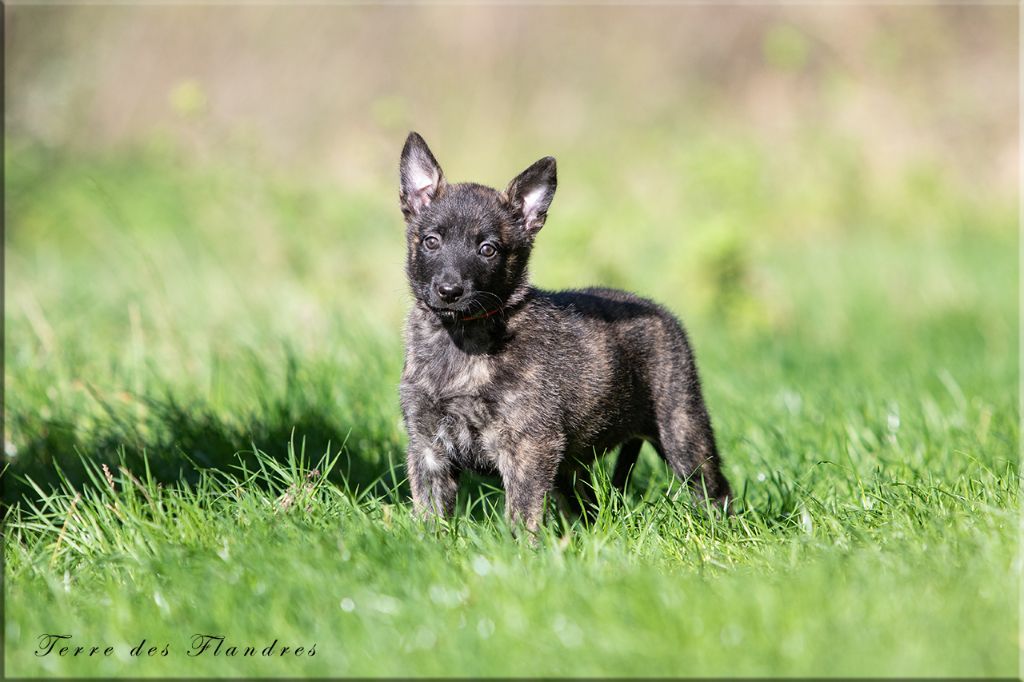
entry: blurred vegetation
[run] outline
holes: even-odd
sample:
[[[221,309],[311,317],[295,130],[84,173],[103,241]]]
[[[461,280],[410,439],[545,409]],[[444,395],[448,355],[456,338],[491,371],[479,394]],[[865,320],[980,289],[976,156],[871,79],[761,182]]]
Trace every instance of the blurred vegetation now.
[[[30,656],[32,633],[68,615],[85,630],[106,612],[117,614],[103,634],[117,638],[159,620],[225,628],[238,613],[241,634],[325,632],[352,580],[410,604],[400,625],[360,614],[341,629],[355,648],[429,626],[430,605],[415,606],[449,565],[472,587],[473,602],[449,615],[481,623],[438,645],[430,668],[405,634],[403,653],[364,657],[337,651],[306,672],[365,674],[573,674],[557,641],[530,662],[509,659],[517,617],[533,623],[543,603],[622,642],[616,649],[584,635],[588,674],[636,672],[634,652],[650,645],[647,674],[682,674],[680,655],[698,664],[693,674],[1009,674],[1017,659],[1015,593],[1018,424],[1017,7],[511,7],[7,6],[4,499],[16,532],[5,547],[17,592],[5,632],[20,675],[41,674]],[[672,478],[647,450],[627,499],[610,501],[599,528],[576,528],[566,554],[556,525],[539,557],[505,542],[487,481],[476,481],[461,498],[469,519],[434,547],[394,504],[405,501],[397,388],[402,359],[400,328],[409,300],[403,273],[404,235],[397,205],[397,156],[409,128],[424,134],[450,178],[499,186],[546,153],[559,158],[559,189],[531,265],[534,282],[549,289],[602,283],[652,296],[680,314],[690,330],[730,478],[743,493],[743,515],[732,525],[703,524],[663,498]],[[303,448],[339,457],[318,485],[312,520],[282,521],[273,504],[288,485],[305,486],[306,470],[272,471]],[[253,584],[285,584],[247,612],[227,587],[215,612],[183,587],[197,577],[224,586],[239,579],[222,556],[230,543]],[[471,576],[479,554],[519,577],[499,594]],[[641,594],[653,615],[625,633],[619,617],[625,591]],[[339,551],[331,532],[363,549],[355,572],[321,570]],[[606,600],[554,593],[554,576],[607,587]],[[678,618],[694,599],[714,613],[705,631]],[[758,625],[795,634],[785,648],[757,632]],[[497,629],[489,659],[464,656]],[[331,596],[302,616],[295,609],[322,588]],[[907,632],[921,635],[901,651],[877,652]],[[117,472],[119,485],[103,487],[101,464]],[[80,674],[73,664],[53,663],[48,673]],[[848,646],[833,667],[820,655]],[[535,591],[530,565],[548,581]],[[867,637],[863,618],[880,624]]]

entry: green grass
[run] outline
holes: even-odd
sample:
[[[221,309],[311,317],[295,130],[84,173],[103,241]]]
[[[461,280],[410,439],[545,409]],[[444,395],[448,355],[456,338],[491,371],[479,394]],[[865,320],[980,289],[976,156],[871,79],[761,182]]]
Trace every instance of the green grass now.
[[[729,477],[741,495],[739,514],[724,520],[693,514],[666,467],[647,449],[626,496],[611,495],[601,471],[602,511],[590,527],[550,515],[538,548],[514,538],[502,521],[502,493],[490,480],[472,479],[461,494],[459,516],[446,527],[426,527],[410,517],[397,398],[401,346],[403,235],[390,174],[363,188],[339,188],[310,176],[260,172],[226,151],[217,165],[196,164],[161,145],[80,159],[12,142],[7,157],[5,540],[5,673],[16,676],[347,675],[842,675],[1015,676],[1019,657],[1017,244],[1015,202],[958,185],[927,164],[894,180],[875,178],[846,143],[815,139],[816,166],[748,139],[705,136],[652,162],[646,142],[625,135],[622,169],[660,169],[623,187],[613,168],[580,152],[559,153],[561,186],[535,254],[534,280],[549,287],[595,284],[622,285],[665,302],[689,324]],[[186,657],[195,633],[224,635],[228,646],[315,646],[315,657]],[[78,644],[116,647],[110,658],[35,657],[41,633],[70,633]],[[533,158],[474,173],[499,185]],[[170,655],[133,658],[127,652],[144,638]]]

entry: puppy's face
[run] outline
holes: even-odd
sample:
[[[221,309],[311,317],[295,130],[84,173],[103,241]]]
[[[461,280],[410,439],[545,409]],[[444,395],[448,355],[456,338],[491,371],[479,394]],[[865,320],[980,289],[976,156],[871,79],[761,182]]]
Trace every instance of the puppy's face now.
[[[411,132],[403,150],[401,164],[401,204],[407,227],[407,271],[413,295],[447,322],[474,319],[497,312],[524,279],[526,264],[534,237],[543,224],[556,186],[555,160],[549,157],[540,160],[514,179],[504,193],[476,184],[448,184],[431,152],[419,135]]]

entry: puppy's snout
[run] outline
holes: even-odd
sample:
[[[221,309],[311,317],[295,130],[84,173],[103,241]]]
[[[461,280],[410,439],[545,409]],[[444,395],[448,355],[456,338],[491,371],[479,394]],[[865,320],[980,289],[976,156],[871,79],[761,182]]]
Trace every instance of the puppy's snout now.
[[[459,284],[439,284],[437,287],[437,293],[441,300],[447,303],[453,303],[460,299],[464,292],[463,286]]]

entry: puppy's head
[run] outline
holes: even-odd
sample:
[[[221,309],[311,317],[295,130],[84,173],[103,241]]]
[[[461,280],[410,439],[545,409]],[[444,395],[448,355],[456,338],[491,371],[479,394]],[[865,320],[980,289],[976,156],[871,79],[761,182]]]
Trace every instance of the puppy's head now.
[[[543,225],[556,188],[556,162],[551,156],[540,159],[512,180],[504,192],[472,183],[448,184],[438,163],[422,138],[414,132],[408,136],[402,152],[400,167],[400,198],[407,229],[407,271],[413,295],[447,322],[479,319],[500,310],[515,291],[525,283],[526,265],[534,238]]]

